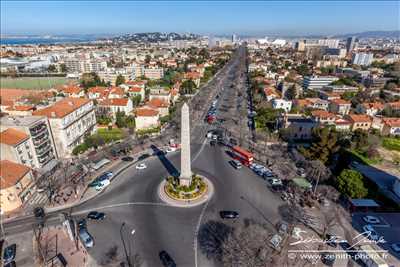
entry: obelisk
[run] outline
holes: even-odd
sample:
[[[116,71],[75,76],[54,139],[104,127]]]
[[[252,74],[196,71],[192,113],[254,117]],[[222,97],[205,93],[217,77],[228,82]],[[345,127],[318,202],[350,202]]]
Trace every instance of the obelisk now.
[[[188,104],[184,103],[181,109],[181,171],[179,179],[180,185],[190,186],[192,178],[191,165],[190,142],[190,126],[189,113],[189,109]]]

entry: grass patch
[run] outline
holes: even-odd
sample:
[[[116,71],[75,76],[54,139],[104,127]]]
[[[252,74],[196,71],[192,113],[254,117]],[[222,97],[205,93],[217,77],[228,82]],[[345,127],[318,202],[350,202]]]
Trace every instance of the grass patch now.
[[[28,89],[49,89],[59,85],[62,85],[67,83],[68,79],[63,77],[21,77],[17,78],[1,77],[0,82],[0,88],[5,88]]]
[[[114,128],[110,130],[107,128],[100,128],[97,130],[97,134],[104,139],[106,143],[113,141],[119,140],[123,138],[124,134],[122,130],[123,129],[115,128]]]
[[[389,150],[391,150],[400,151],[400,138],[384,138],[382,144],[383,147]]]
[[[355,150],[347,150],[347,151],[351,156],[354,159],[360,162],[361,162],[366,165],[372,165],[380,163],[383,160],[380,158],[370,158],[362,153],[359,152]]]

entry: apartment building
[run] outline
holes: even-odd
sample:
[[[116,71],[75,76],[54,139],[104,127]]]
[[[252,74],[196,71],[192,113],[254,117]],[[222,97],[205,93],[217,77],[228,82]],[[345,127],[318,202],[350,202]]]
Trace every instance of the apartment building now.
[[[5,116],[0,119],[0,127],[1,131],[0,135],[1,151],[1,160],[8,160],[28,166],[33,169],[49,170],[53,167],[58,156],[49,122],[46,116]]]
[[[367,115],[361,115],[351,114],[347,116],[347,118],[351,123],[351,130],[354,131],[358,129],[364,130],[368,130],[371,128],[372,122],[372,118]]]
[[[7,160],[0,160],[0,202],[1,212],[8,213],[16,210],[22,207],[25,202],[30,199],[30,198],[36,189],[31,169],[24,165]]]
[[[325,76],[305,76],[303,82],[303,88],[307,90],[320,89],[324,88],[323,87],[328,85],[337,80],[339,79],[337,77]]]
[[[100,72],[105,71],[107,68],[107,62],[103,60],[91,59],[84,59],[84,60],[76,58],[69,58],[64,61],[64,62],[69,73],[75,73]]]
[[[371,65],[371,64],[373,60],[373,54],[371,53],[354,53],[352,57],[352,64],[363,66],[367,66]]]
[[[50,123],[50,128],[53,135],[56,149],[60,158],[70,157],[74,147],[82,143],[85,136],[92,134],[96,131],[96,119],[93,101],[88,99],[74,98],[66,98],[57,102],[51,106],[35,111],[34,115],[46,116]]]
[[[330,101],[329,107],[329,111],[337,114],[346,115],[350,112],[351,107],[351,103],[352,102],[341,99],[334,99]]]
[[[128,115],[132,112],[133,108],[133,104],[131,99],[129,98],[114,98],[110,99],[106,99],[102,101],[99,101],[97,107],[98,111],[102,114],[106,114],[109,113],[113,115],[111,116],[115,116],[117,112],[123,112]]]
[[[286,112],[289,112],[291,110],[292,106],[292,101],[290,101],[282,99],[273,99],[272,102],[272,108],[277,109],[282,109]]]
[[[164,72],[163,68],[159,67],[143,67],[143,76],[149,79],[159,79],[163,78],[164,74]]]
[[[160,126],[159,118],[159,114],[157,110],[146,108],[141,108],[136,110],[135,125],[136,129],[139,130],[152,128]]]

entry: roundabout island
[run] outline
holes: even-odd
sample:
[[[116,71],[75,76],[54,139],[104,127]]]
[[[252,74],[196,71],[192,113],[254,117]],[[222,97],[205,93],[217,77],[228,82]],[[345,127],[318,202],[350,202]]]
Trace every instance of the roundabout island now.
[[[170,176],[161,182],[158,192],[161,199],[168,204],[180,207],[190,207],[199,205],[207,201],[212,194],[213,190],[213,184],[205,177],[191,172],[190,133],[189,106],[185,103],[182,107],[181,118],[181,172],[179,177],[174,176]]]

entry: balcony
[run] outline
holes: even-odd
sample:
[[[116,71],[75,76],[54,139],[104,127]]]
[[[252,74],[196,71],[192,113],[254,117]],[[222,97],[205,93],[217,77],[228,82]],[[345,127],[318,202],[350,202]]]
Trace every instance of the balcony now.
[[[33,137],[34,137],[43,132],[46,130],[47,130],[47,128],[45,124],[42,124],[40,125],[30,129],[31,135]]]
[[[47,145],[39,149],[36,149],[36,154],[37,152],[38,156],[42,155],[46,152],[50,150],[51,150],[51,145],[48,143]]]
[[[33,142],[35,146],[36,147],[37,147],[46,142],[49,141],[47,133],[46,135],[41,138],[42,139],[37,140],[33,140]]]
[[[34,136],[32,136],[32,139],[35,140],[42,138],[43,136],[48,134],[47,129],[44,130],[43,130],[39,133],[38,133]]]

